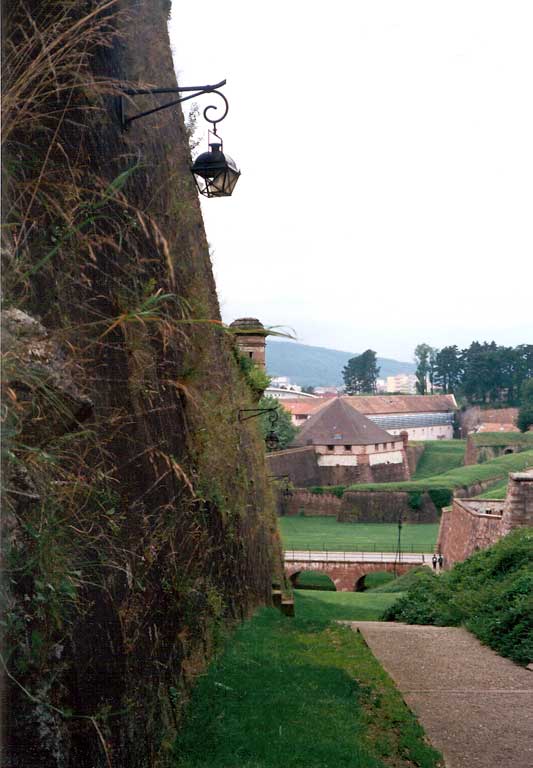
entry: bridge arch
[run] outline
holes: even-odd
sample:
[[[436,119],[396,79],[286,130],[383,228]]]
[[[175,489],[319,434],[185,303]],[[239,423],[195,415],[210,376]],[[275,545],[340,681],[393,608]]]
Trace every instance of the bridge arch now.
[[[364,584],[364,577],[370,573],[381,571],[395,572],[400,576],[415,567],[419,567],[421,563],[368,562],[332,562],[316,560],[317,561],[285,561],[285,574],[291,582],[303,571],[311,570],[326,573],[335,585],[336,591],[361,591]]]
[[[323,587],[313,586],[308,588],[315,589],[321,589],[327,590],[332,588],[336,592],[337,588],[333,580],[325,570],[318,571],[313,568],[304,568],[293,573],[288,577],[294,589],[298,587],[305,589],[307,588],[305,585],[300,583],[300,576],[303,574],[320,574],[326,577],[327,582]]]

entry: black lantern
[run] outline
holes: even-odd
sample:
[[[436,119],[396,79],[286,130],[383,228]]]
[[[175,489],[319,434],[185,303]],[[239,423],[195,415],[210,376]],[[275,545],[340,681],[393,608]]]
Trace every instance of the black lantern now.
[[[240,173],[233,159],[223,153],[222,148],[222,142],[215,133],[216,140],[209,144],[210,150],[199,155],[194,162],[191,169],[198,191],[203,195],[209,198],[216,197],[231,196],[239,177]]]
[[[209,144],[209,151],[202,153],[195,161],[191,169],[198,191],[203,195],[210,198],[217,197],[231,196],[240,175],[239,171],[233,159],[223,153],[222,146],[222,141],[217,134],[217,123],[221,121],[226,117],[229,107],[227,99],[218,89],[226,84],[225,79],[217,84],[201,86],[185,86],[165,88],[137,89],[125,88],[118,98],[118,114],[122,130],[127,131],[133,122],[201,95],[214,94],[221,98],[223,102],[223,111],[218,113],[219,106],[209,105],[204,109],[203,114],[205,120],[213,125],[213,130],[209,132],[214,138]],[[184,92],[188,94],[171,101],[141,112],[126,116],[124,97],[131,99],[140,96],[156,96],[164,94],[180,94]]]
[[[279,439],[275,432],[272,430],[267,433],[265,438],[265,442],[266,446],[269,451],[274,451],[279,445]]]

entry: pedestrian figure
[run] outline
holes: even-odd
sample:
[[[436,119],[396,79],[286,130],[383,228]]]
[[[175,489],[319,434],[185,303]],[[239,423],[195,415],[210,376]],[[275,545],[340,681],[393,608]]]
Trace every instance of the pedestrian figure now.
[[[439,570],[442,570],[443,564],[443,558],[442,554],[439,554],[438,559]]]
[[[436,554],[434,554],[432,558],[432,562],[433,570],[436,571],[438,559]]]

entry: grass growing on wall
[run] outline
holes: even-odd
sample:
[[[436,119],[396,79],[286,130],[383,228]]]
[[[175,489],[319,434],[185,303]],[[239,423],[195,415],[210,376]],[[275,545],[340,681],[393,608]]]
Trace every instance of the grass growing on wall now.
[[[479,496],[479,498],[490,499],[503,499],[506,497],[508,484],[508,479],[505,479],[484,493]]]
[[[395,552],[397,545],[398,525],[383,523],[340,523],[332,516],[295,517],[279,517],[278,522],[285,549],[348,551],[380,551]],[[438,531],[438,524],[405,524],[402,529],[402,547],[403,551],[432,552],[435,544]]]
[[[447,472],[463,465],[466,441],[464,440],[436,440],[424,442],[425,448],[412,479],[418,480]]]
[[[526,448],[533,447],[533,432],[520,433],[516,432],[506,433],[502,432],[488,433],[489,432],[470,435],[473,442],[477,447],[503,447],[509,445],[522,445]]]
[[[188,711],[184,728],[175,741],[175,768],[353,768],[383,768],[387,766],[433,768],[441,765],[439,754],[425,743],[423,731],[388,677],[360,637],[349,629],[322,621],[320,612],[308,607],[306,620],[286,618],[273,609],[263,609],[237,631],[224,652],[211,666],[206,675],[199,678]],[[303,601],[297,596],[299,608]]]

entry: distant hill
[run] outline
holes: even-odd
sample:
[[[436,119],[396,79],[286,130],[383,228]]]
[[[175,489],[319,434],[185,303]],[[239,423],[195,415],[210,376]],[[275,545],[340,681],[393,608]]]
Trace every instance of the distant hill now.
[[[267,371],[270,376],[288,376],[293,382],[302,386],[310,386],[343,385],[342,371],[348,360],[359,353],[352,353],[320,347],[310,346],[294,342],[274,341],[269,339],[266,346],[266,355]],[[401,373],[414,373],[416,367],[414,363],[404,362],[378,357],[377,362],[380,369],[380,378]]]

